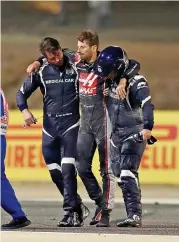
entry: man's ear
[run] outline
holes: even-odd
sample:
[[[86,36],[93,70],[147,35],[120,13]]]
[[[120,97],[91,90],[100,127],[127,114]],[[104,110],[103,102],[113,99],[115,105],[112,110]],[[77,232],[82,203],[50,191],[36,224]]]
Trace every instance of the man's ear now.
[[[94,45],[91,47],[93,52],[97,52],[98,48],[98,46],[96,45]]]

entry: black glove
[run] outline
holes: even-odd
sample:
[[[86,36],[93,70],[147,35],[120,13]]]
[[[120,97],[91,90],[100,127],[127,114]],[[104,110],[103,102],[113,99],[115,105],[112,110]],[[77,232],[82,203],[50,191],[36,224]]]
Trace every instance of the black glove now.
[[[143,140],[143,138],[141,134],[139,132],[138,134],[134,134],[133,136],[136,141],[138,142],[142,142]],[[149,145],[153,145],[156,141],[157,143],[157,139],[153,136],[151,135],[150,139],[147,140],[147,144]]]
[[[151,136],[150,139],[147,140],[148,145],[153,145],[156,141],[157,143],[157,139],[153,136]]]

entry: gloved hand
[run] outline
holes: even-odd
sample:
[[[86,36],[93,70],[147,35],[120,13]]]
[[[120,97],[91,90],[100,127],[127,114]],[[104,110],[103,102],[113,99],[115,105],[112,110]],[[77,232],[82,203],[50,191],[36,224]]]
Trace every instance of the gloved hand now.
[[[148,139],[147,140],[147,144],[149,145],[153,145],[156,141],[157,143],[157,139],[153,136],[151,135],[152,136]],[[133,136],[136,141],[141,142],[143,141],[143,137],[139,132],[138,134],[134,134]]]
[[[150,139],[147,140],[148,145],[153,145],[156,141],[157,143],[157,139],[153,136],[151,135]]]

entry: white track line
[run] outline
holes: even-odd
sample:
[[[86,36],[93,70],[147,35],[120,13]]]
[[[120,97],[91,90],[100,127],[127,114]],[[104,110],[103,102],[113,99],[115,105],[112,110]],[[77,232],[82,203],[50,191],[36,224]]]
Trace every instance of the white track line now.
[[[165,205],[179,205],[179,199],[175,198],[168,199],[162,198],[161,199],[157,198],[158,199],[154,198],[149,198],[151,199],[142,199],[142,203],[145,204],[152,204],[157,203]],[[28,198],[26,199],[20,199],[21,202],[63,202],[63,199],[59,198],[60,199],[54,198],[50,199],[50,198],[28,199]],[[92,200],[88,199],[83,199],[83,202],[86,203],[95,203]],[[118,203],[124,203],[123,200],[124,199],[116,199],[115,202]]]
[[[38,242],[47,242],[51,241],[56,242],[62,241],[60,242],[92,242],[90,241],[99,242],[108,242],[113,240],[114,242],[118,241],[127,242],[132,242],[130,241],[137,242],[178,242],[179,236],[173,236],[151,235],[139,235],[117,234],[108,234],[90,233],[84,234],[86,233],[72,233],[50,232],[23,232],[19,231],[11,232],[2,231],[1,234],[2,242],[25,242],[29,242],[33,241]]]

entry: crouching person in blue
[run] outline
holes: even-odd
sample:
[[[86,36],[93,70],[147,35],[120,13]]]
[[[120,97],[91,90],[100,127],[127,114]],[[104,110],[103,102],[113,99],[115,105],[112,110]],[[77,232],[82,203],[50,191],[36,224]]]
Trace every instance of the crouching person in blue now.
[[[0,89],[0,97],[1,107],[0,111],[1,123],[0,134],[1,138],[0,143],[1,141],[1,206],[7,213],[11,215],[13,219],[8,223],[1,226],[1,230],[15,229],[27,226],[31,224],[31,223],[27,218],[25,214],[22,209],[20,204],[16,197],[15,193],[10,183],[5,174],[5,166],[6,146],[6,134],[8,126],[8,104],[6,100],[3,92],[1,88]]]
[[[122,191],[127,214],[127,219],[121,221],[117,223],[117,227],[140,227],[142,223],[142,216],[141,193],[138,175],[138,171],[141,159],[147,143],[151,144],[156,141],[154,137],[150,135],[154,124],[154,119],[153,114],[154,106],[151,102],[151,97],[148,84],[145,78],[138,73],[132,76],[127,81],[127,97],[122,100],[116,97],[116,88],[120,79],[124,76],[126,71],[129,67],[130,63],[127,55],[125,51],[119,47],[110,46],[102,50],[97,60],[96,71],[98,75],[106,79],[109,84],[109,93],[107,106],[112,125],[112,129],[110,151],[113,173],[118,179],[118,184]]]

